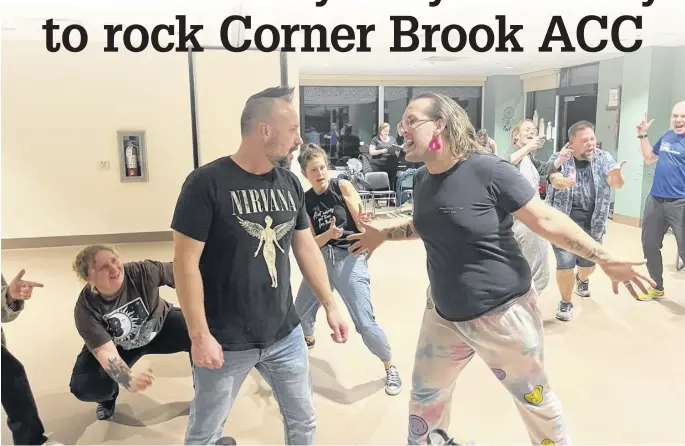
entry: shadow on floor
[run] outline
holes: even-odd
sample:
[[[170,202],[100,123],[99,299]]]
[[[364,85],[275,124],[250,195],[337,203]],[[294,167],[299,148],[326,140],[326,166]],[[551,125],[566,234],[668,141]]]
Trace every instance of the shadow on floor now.
[[[666,299],[660,299],[656,301],[666,308],[675,315],[680,316],[685,316],[685,306],[670,300]]]
[[[372,395],[385,387],[385,381],[383,378],[371,381],[355,386],[350,389],[343,387],[338,381],[335,372],[329,363],[321,359],[314,357],[310,357],[310,370],[314,391],[325,398],[337,403],[346,405],[350,405],[360,401]]]
[[[166,422],[180,416],[187,415],[189,411],[189,402],[176,402],[161,404],[141,394],[121,394],[114,417],[108,421],[97,421],[95,414],[95,404],[81,402],[69,393],[54,393],[38,398],[37,404],[42,414],[64,414],[57,417],[44,417],[43,422],[47,431],[51,433],[50,438],[65,444],[77,444],[88,428],[95,423],[107,423],[107,428],[101,442],[124,442],[134,435],[150,438],[155,443],[173,444],[178,442],[177,438],[165,435],[148,427]],[[133,430],[129,427],[143,428]]]

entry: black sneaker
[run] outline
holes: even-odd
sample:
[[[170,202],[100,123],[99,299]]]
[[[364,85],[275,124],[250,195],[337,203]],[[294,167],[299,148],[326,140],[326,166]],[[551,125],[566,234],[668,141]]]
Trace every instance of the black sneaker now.
[[[581,281],[576,273],[576,294],[584,298],[589,297],[590,297],[589,284],[589,278]]]
[[[96,410],[96,416],[98,420],[107,420],[111,418],[114,414],[116,402],[116,400],[114,399],[106,402],[98,403]]]

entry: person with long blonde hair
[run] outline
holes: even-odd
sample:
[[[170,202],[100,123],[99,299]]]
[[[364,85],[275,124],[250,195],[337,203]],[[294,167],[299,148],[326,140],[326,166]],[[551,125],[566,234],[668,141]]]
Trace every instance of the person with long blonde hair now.
[[[614,292],[618,293],[618,283],[622,283],[636,297],[634,286],[646,290],[642,280],[651,281],[635,268],[645,262],[622,259],[607,252],[567,216],[544,203],[533,186],[510,162],[485,151],[477,141],[475,131],[463,109],[453,100],[443,95],[431,93],[414,98],[408,105],[397,128],[406,141],[407,160],[426,162],[415,175],[413,220],[381,229],[360,221],[360,232],[347,238],[355,241],[349,251],[373,253],[384,241],[421,239],[426,247],[429,284],[427,302],[416,352],[413,374],[408,431],[408,444],[424,444],[429,433],[437,429],[448,430],[452,393],[459,374],[476,354],[482,358],[513,397],[533,444],[571,444],[560,401],[552,390],[545,368],[543,326],[530,268],[515,239],[512,229],[514,217],[546,239],[599,263],[614,284]]]
[[[508,151],[510,160],[519,170],[534,188],[538,188],[540,184],[546,184],[555,173],[562,176],[558,171],[560,165],[572,155],[566,146],[555,161],[542,162],[536,159],[534,153],[544,145],[545,137],[537,134],[537,128],[532,120],[525,119],[518,122],[511,130],[512,148]],[[548,242],[527,226],[518,220],[514,219],[513,231],[516,239],[531,269],[536,290],[539,294],[547,287],[549,280]],[[559,188],[563,187],[563,182],[555,183]],[[569,182],[568,187],[572,186]]]

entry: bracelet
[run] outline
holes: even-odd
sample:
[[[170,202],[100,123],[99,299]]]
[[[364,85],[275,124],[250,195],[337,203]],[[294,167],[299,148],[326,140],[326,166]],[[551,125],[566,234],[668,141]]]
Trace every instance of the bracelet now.
[[[638,139],[644,139],[648,137],[648,134],[641,134],[643,135],[638,135]]]

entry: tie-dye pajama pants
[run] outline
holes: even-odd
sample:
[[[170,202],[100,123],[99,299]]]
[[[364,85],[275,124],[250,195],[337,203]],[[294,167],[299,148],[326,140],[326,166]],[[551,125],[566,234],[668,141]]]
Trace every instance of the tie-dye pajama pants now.
[[[427,433],[436,428],[449,429],[452,394],[459,374],[475,355],[479,355],[513,397],[533,444],[540,445],[570,445],[571,441],[566,428],[560,401],[552,391],[544,367],[544,350],[542,318],[537,305],[537,296],[534,290],[474,320],[463,322],[452,322],[443,318],[436,312],[429,288],[427,303],[416,353],[411,390],[408,444],[425,444]]]

